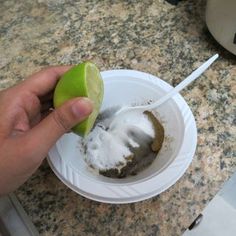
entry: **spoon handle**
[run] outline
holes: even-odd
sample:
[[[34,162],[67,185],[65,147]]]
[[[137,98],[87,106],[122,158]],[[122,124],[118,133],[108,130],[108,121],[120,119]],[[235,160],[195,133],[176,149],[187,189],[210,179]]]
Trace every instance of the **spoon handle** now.
[[[216,54],[210,58],[198,68],[194,71],[185,79],[181,82],[174,88],[169,92],[158,100],[158,101],[146,106],[140,106],[140,109],[142,109],[142,107],[148,110],[149,109],[153,109],[157,107],[165,102],[169,99],[174,95],[179,92],[187,86],[196,79],[212,64],[219,56],[220,55]]]

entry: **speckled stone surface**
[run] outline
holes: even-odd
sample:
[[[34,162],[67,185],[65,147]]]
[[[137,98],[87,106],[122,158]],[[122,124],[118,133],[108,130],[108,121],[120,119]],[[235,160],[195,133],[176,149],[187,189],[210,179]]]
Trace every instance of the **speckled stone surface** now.
[[[159,0],[110,1],[88,0],[75,1],[71,0],[31,0],[19,1],[9,0],[0,2],[0,88],[6,88],[18,82],[37,70],[47,65],[64,64],[74,64],[89,59],[94,61],[103,70],[115,68],[131,68],[151,73],[158,76],[173,85],[176,84],[202,62],[217,51],[222,56],[197,82],[182,93],[195,116],[198,129],[198,146],[192,163],[182,178],[172,187],[160,195],[149,200],[133,204],[121,205],[103,204],[88,200],[76,194],[59,181],[50,169],[46,162],[40,168],[25,184],[16,191],[17,196],[41,235],[152,235],[173,236],[180,235],[202,210],[236,169],[235,141],[236,137],[236,109],[235,105],[236,77],[236,58],[218,45],[207,30],[204,21],[205,0],[184,0],[176,7]]]

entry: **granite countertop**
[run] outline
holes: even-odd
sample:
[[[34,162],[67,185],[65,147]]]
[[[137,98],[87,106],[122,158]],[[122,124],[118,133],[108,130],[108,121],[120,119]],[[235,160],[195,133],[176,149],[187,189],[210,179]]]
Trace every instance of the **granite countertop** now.
[[[20,81],[35,71],[45,66],[60,64],[75,64],[88,59],[93,61],[103,70],[118,68],[130,68],[147,72],[158,76],[169,83],[175,85],[203,61],[217,52],[221,55],[220,59],[193,85],[182,93],[190,107],[195,117],[198,129],[198,146],[192,163],[184,175],[176,184],[160,195],[151,199],[137,203],[122,205],[104,204],[89,200],[76,194],[59,181],[49,167],[46,161],[28,181],[16,191],[16,195],[29,215],[41,235],[180,235],[198,215],[236,169],[235,148],[235,119],[236,63],[235,58],[218,45],[207,30],[204,20],[205,0],[187,0],[182,2],[176,7],[161,0],[110,1],[106,0],[81,1],[67,0],[31,0],[19,1],[9,0],[1,2],[0,9],[1,13],[0,18],[0,88],[6,88]]]

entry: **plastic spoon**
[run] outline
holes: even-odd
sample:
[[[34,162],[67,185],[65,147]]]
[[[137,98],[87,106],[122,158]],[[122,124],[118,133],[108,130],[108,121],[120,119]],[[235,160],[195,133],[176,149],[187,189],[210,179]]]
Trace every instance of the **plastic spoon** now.
[[[127,107],[123,107],[117,111],[114,115],[114,117],[110,124],[110,129],[117,122],[119,122],[120,117],[126,113],[136,111],[142,112],[147,110],[151,110],[155,109],[164,103],[176,94],[186,87],[195,80],[204,72],[208,69],[208,68],[219,56],[220,55],[216,54],[210,58],[198,68],[194,71],[174,88],[165,95],[155,102],[151,104],[147,105],[137,106]]]

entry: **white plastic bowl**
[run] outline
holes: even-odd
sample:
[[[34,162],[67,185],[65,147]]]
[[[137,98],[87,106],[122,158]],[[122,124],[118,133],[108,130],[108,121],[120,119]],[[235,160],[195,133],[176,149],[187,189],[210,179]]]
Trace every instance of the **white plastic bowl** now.
[[[123,179],[116,179],[110,178],[97,174],[88,167],[84,160],[83,155],[79,148],[78,144],[80,137],[74,134],[67,134],[62,137],[50,151],[48,160],[51,167],[55,173],[65,184],[78,193],[88,198],[102,202],[115,203],[128,203],[143,200],[158,194],[165,190],[173,184],[182,176],[192,160],[195,151],[197,140],[197,132],[194,118],[188,106],[181,96],[178,94],[158,108],[157,115],[163,123],[165,130],[165,140],[162,148],[157,157],[151,165],[141,172],[134,176],[127,177]],[[105,88],[104,101],[101,110],[119,105],[143,104],[151,100],[155,101],[169,91],[172,87],[158,78],[146,73],[130,70],[111,70],[102,72]]]

